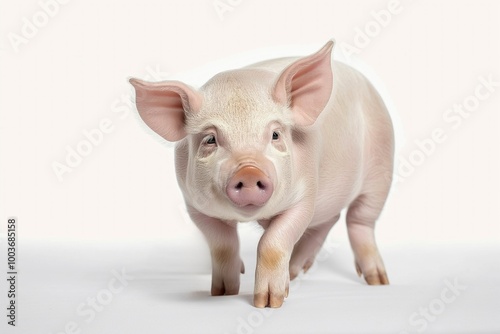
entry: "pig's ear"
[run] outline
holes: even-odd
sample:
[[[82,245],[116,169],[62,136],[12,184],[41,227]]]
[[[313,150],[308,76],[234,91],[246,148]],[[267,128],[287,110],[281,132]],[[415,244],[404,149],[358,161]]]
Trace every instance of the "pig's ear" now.
[[[133,78],[128,81],[134,86],[136,93],[136,104],[139,114],[146,124],[153,130],[168,141],[176,141],[180,140],[186,136],[185,126],[185,113],[190,113],[197,112],[201,105],[201,97],[195,90],[180,82],[174,81],[165,81],[152,83]]]
[[[313,124],[328,102],[331,95],[333,83],[333,75],[331,65],[331,53],[334,43],[330,40],[323,48],[313,55],[302,58],[293,63],[283,70],[278,79],[274,88],[273,97],[276,102],[289,106],[293,113],[293,119],[297,125],[305,126]]]

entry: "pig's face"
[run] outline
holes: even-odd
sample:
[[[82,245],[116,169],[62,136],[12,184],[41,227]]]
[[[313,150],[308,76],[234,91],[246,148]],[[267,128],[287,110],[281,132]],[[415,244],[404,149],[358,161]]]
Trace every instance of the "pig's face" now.
[[[292,115],[289,109],[275,102],[269,93],[273,83],[273,78],[270,72],[250,70],[241,70],[222,73],[214,77],[201,88],[202,106],[197,113],[187,114],[186,123],[190,153],[188,166],[186,170],[186,188],[194,190],[190,195],[193,205],[203,212],[209,211],[220,218],[243,221],[265,218],[276,213],[276,209],[287,206],[285,194],[290,194],[290,185],[292,178]]]
[[[304,140],[300,133],[313,124],[330,99],[332,88],[331,51],[334,43],[330,42],[314,55],[298,59],[283,70],[279,75],[270,71],[254,68],[249,68],[221,73],[212,78],[198,91],[180,82],[174,81],[150,83],[135,79],[130,80],[136,91],[136,103],[140,116],[149,127],[168,141],[181,141],[177,148],[176,166],[178,178],[186,200],[190,205],[208,216],[229,220],[244,221],[269,218],[286,209],[303,196],[306,187],[305,182],[297,182],[299,166],[310,164],[307,156],[293,157],[300,145],[304,151],[306,145],[294,141],[292,137]]]

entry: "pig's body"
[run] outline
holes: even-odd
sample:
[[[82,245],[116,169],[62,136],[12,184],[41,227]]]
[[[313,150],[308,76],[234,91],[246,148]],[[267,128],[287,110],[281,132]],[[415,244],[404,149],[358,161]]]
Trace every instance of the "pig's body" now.
[[[206,237],[211,250],[213,266],[212,295],[238,293],[240,272],[244,270],[238,254],[238,240],[235,227],[236,222],[257,220],[266,230],[259,244],[254,303],[258,306],[280,306],[288,292],[289,278],[310,267],[329,230],[338,219],[342,209],[348,207],[347,220],[348,232],[356,260],[356,269],[371,284],[388,284],[384,266],[376,246],[373,230],[390,188],[393,159],[393,133],[390,118],[379,95],[365,77],[347,65],[332,60],[326,48],[309,58],[286,58],[267,61],[216,75],[196,93],[181,84],[168,84],[169,89],[179,94],[184,112],[183,139],[176,145],[176,165],[177,177],[191,217]],[[138,100],[138,108],[146,122],[156,131],[171,140],[157,121],[150,121],[155,106],[141,106]],[[161,91],[144,90],[149,100],[155,100],[165,89],[164,85]],[[272,132],[272,140],[266,139],[266,132]],[[136,89],[143,89],[136,81]],[[285,109],[276,106],[289,105]]]
[[[330,101],[316,121],[311,140],[311,144],[308,149],[318,148],[314,161],[313,168],[317,170],[318,190],[316,202],[315,214],[309,226],[318,225],[335,217],[365,190],[370,187],[370,177],[377,177],[379,173],[384,173],[387,181],[388,171],[392,171],[394,141],[393,136],[392,123],[384,103],[370,82],[359,72],[346,64],[336,61],[332,61],[333,77],[333,89]],[[267,61],[248,66],[248,68],[261,69],[273,72],[277,77],[285,67],[299,58],[282,58]],[[390,182],[382,182],[380,191],[387,193],[390,186]],[[301,166],[304,162],[297,161],[296,165]]]

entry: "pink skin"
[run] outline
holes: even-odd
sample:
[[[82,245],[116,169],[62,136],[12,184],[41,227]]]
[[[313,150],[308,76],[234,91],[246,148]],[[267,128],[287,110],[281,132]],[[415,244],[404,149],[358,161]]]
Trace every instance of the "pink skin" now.
[[[269,178],[261,170],[254,166],[250,165],[246,165],[238,169],[236,173],[231,178],[226,188],[226,192],[229,199],[237,206],[242,208],[251,209],[265,205],[271,196],[273,191],[273,184]]]
[[[358,274],[363,275],[368,284],[389,284],[385,268],[374,239],[374,225],[383,207],[390,187],[393,164],[393,136],[392,125],[383,101],[365,77],[350,67],[331,60],[333,42],[329,42],[315,54],[306,57],[277,59],[218,74],[198,90],[176,81],[152,83],[130,79],[136,90],[136,104],[141,117],[147,125],[166,140],[176,141],[176,166],[177,178],[191,218],[206,237],[212,256],[212,295],[237,294],[239,290],[239,275],[245,271],[239,255],[239,242],[235,227],[237,222],[256,221],[265,229],[258,246],[254,296],[255,307],[280,307],[288,294],[289,281],[311,266],[329,231],[339,218],[341,209],[347,207],[347,227]]]

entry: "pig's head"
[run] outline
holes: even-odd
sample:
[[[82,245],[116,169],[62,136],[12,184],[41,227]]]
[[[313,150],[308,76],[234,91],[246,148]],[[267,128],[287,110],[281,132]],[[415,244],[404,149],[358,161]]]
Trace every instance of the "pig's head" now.
[[[307,161],[298,161],[294,154],[298,146],[303,145],[303,135],[315,121],[328,102],[332,91],[331,51],[334,42],[329,42],[317,53],[297,60],[284,69],[279,75],[270,71],[250,68],[224,72],[215,76],[198,90],[176,81],[150,83],[135,79],[130,80],[136,91],[136,103],[140,116],[149,127],[168,141],[179,141],[177,152],[177,171],[179,182],[187,202],[196,209],[210,216],[230,220],[244,221],[268,218],[287,208],[303,195],[303,190],[294,183],[300,176],[296,165],[311,163]]]

